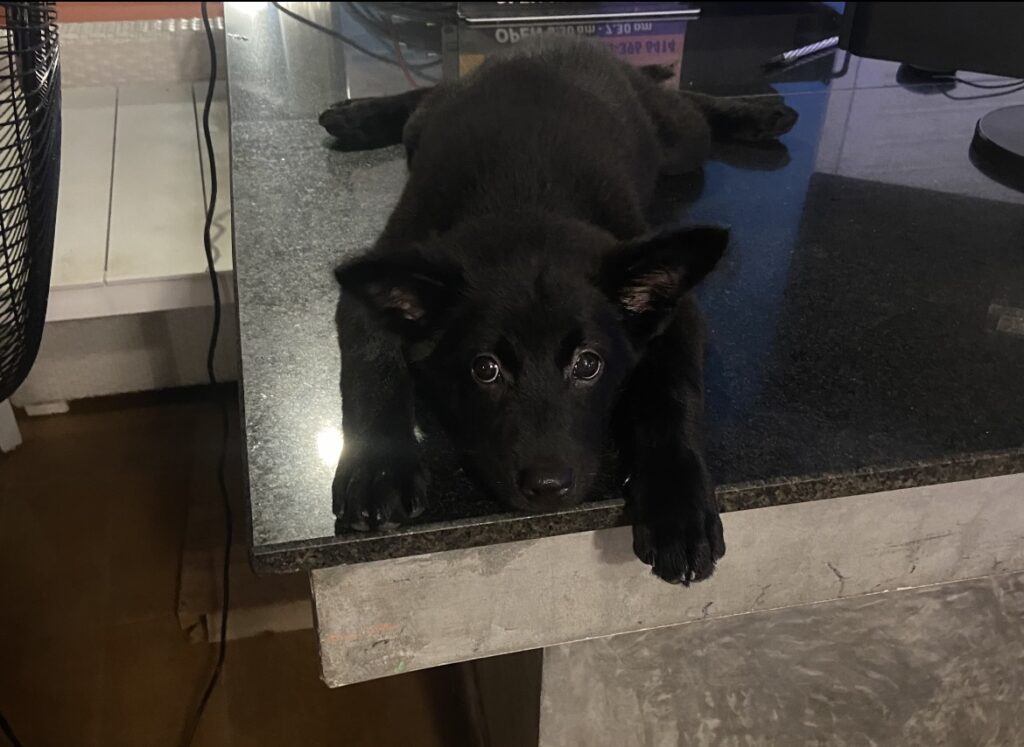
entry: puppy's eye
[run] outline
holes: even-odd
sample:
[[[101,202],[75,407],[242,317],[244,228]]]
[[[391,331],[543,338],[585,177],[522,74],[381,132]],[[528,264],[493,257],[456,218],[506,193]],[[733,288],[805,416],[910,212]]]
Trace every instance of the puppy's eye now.
[[[574,379],[585,381],[592,380],[598,376],[603,366],[603,362],[600,356],[595,352],[588,350],[583,350],[577,357],[572,370],[572,375]]]
[[[472,361],[471,369],[473,377],[479,382],[485,384],[490,384],[496,382],[501,376],[501,372],[500,365],[497,359],[491,355],[483,354],[478,356]]]

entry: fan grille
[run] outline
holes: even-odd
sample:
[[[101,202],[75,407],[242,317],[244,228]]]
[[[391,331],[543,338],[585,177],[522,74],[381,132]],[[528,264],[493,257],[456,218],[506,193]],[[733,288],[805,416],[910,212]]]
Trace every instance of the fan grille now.
[[[7,398],[21,384],[36,358],[43,329],[49,287],[58,191],[61,125],[59,53],[55,3],[0,3],[0,183],[0,401]]]

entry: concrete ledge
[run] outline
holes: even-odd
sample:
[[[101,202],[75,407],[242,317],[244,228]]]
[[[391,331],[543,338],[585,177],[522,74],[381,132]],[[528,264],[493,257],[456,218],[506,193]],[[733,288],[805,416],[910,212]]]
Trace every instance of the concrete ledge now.
[[[633,557],[628,527],[312,571],[312,581],[324,679],[332,687],[447,663],[700,620],[965,579],[1024,568],[1024,474],[1013,475],[729,513],[723,517],[729,551],[714,578],[686,590],[659,582]]]

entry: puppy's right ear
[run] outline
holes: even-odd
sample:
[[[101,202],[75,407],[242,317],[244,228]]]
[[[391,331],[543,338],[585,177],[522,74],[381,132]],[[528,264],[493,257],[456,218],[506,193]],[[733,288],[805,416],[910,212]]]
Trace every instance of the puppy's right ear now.
[[[357,299],[388,327],[404,337],[415,338],[424,336],[440,324],[461,293],[464,285],[462,274],[458,268],[448,264],[428,262],[417,254],[362,258],[339,266],[334,273],[343,290]]]

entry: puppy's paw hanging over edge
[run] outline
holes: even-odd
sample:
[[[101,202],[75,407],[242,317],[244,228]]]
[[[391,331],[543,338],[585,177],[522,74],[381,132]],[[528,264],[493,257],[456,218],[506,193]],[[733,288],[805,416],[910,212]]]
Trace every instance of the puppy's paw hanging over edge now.
[[[652,573],[667,582],[685,586],[709,578],[714,572],[716,561],[723,557],[726,551],[722,524],[717,511],[701,510],[692,512],[687,516],[657,520],[638,520],[633,525],[633,549],[638,558],[646,564],[652,566]]]
[[[333,484],[333,509],[336,519],[336,531],[350,528],[359,531],[368,531],[393,529],[420,516],[425,510],[427,476],[415,454],[363,454],[355,451],[344,455],[338,465]]]

